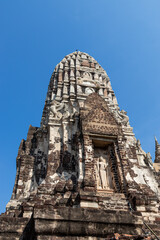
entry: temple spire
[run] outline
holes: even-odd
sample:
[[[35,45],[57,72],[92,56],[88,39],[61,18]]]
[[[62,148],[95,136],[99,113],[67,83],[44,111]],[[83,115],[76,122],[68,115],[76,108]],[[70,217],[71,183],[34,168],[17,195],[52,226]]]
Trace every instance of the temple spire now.
[[[160,145],[157,140],[155,136],[155,161],[153,162],[158,163],[160,163]]]

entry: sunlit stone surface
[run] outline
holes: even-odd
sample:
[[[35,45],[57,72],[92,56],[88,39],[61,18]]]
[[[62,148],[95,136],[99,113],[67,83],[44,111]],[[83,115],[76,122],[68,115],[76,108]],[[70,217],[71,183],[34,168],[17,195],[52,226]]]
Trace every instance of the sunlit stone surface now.
[[[40,127],[29,127],[27,139],[21,141],[16,162],[17,172],[12,197],[6,208],[6,213],[0,216],[0,239],[31,239],[36,240],[71,239],[75,240],[82,239],[146,239],[148,233],[154,240],[154,235],[146,228],[145,221],[158,236],[160,232],[160,210],[159,206],[160,194],[160,166],[160,147],[156,139],[156,158],[153,166],[150,154],[143,151],[139,140],[136,140],[126,112],[120,109],[108,76],[104,69],[97,62],[94,58],[85,53],[75,52],[66,56],[55,68],[50,80]]]

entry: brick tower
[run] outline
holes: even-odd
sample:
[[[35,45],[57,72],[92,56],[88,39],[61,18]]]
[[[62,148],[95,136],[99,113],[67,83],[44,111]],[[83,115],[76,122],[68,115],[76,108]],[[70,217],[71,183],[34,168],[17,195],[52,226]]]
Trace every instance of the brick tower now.
[[[22,140],[19,149],[16,163],[17,171],[12,197],[6,208],[6,212],[0,216],[0,239],[46,240],[61,239],[69,240],[132,239],[147,239],[148,233],[154,240],[159,234],[158,227],[160,219],[159,199],[160,201],[159,174],[154,170],[150,154],[143,151],[139,140],[136,140],[126,112],[120,109],[108,76],[104,69],[88,54],[79,51],[68,55],[56,66],[50,80],[40,127],[34,127],[30,125],[26,141]]]

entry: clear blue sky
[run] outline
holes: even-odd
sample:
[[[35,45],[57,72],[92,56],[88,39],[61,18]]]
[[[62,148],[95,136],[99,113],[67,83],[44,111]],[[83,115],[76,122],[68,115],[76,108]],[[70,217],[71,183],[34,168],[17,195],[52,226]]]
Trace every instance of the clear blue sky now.
[[[160,142],[160,0],[65,0],[26,0],[0,0],[0,95],[1,111],[0,124],[1,128],[0,137],[0,147],[1,151],[0,158],[0,212],[5,211],[5,206],[10,199],[15,179],[16,171],[16,158],[20,142],[22,138],[26,138],[29,125],[39,126],[48,85],[50,77],[56,64],[66,55],[77,49],[86,52],[95,58],[107,72],[111,80],[111,83],[117,97],[120,108],[126,110],[130,118],[130,123],[133,128],[137,138],[140,139],[142,146],[145,151],[150,151],[154,161],[154,136],[155,134]]]

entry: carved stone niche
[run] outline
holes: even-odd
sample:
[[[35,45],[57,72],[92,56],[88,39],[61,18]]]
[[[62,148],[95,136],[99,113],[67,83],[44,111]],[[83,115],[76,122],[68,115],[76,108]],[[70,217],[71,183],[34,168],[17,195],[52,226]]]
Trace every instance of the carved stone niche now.
[[[113,163],[111,157],[111,151],[114,145],[113,144],[114,140],[109,138],[93,137],[92,140],[93,146],[92,144],[93,150],[94,165],[95,171],[96,187],[98,192],[113,192],[115,191],[114,186],[115,185],[114,182],[115,181],[114,177],[115,173],[113,172],[112,165]]]

